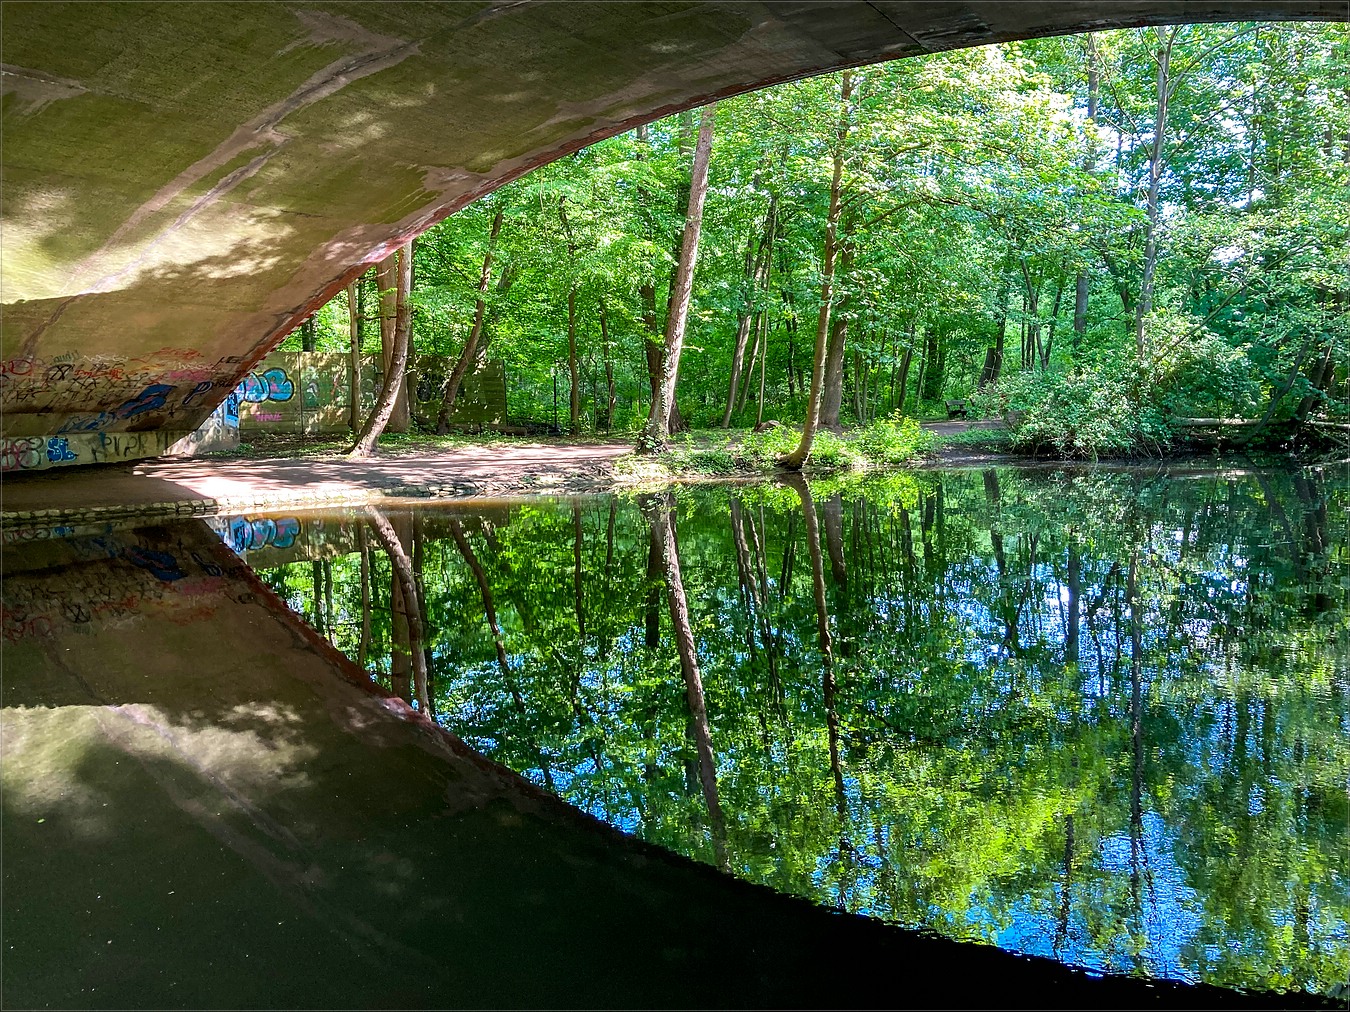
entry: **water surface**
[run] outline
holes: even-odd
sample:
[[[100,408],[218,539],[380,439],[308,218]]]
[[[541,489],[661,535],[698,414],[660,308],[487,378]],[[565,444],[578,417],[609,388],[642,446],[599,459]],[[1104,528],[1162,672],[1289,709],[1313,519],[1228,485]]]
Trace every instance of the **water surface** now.
[[[890,476],[846,483],[712,487],[634,498],[593,497],[389,515],[390,529],[416,580],[407,595],[367,514],[234,518],[215,526],[273,588],[351,658],[483,753],[621,830],[777,890],[855,913],[1106,971],[1249,988],[1325,992],[1346,979],[1350,749],[1347,514],[1350,482],[1318,471],[1182,474],[992,471]],[[421,622],[404,618],[416,597]]]

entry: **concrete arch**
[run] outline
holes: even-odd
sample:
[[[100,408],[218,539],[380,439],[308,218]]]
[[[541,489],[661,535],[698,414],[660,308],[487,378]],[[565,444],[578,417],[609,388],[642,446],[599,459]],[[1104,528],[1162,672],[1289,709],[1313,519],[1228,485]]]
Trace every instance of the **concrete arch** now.
[[[1080,0],[1073,2],[818,2],[357,4],[286,1],[269,4],[6,3],[3,27],[3,347],[0,351],[1,465],[8,470],[156,455],[197,427],[260,358],[362,268],[453,211],[540,164],[656,117],[777,82],[879,61],[1008,40],[1139,25],[1232,20],[1335,20],[1348,18],[1346,0]]]

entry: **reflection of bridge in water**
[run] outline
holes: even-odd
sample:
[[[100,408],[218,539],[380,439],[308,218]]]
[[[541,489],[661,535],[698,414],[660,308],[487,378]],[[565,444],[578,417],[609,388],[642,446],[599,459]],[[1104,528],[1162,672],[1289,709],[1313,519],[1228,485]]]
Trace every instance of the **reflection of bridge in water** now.
[[[819,909],[659,851],[602,825],[480,756],[386,693],[285,608],[225,544],[240,545],[249,561],[269,565],[354,552],[362,534],[360,514],[340,516],[249,516],[89,533],[67,530],[8,544],[3,557],[5,992],[10,1005],[191,1007],[805,1005],[886,1004],[902,986],[904,1004],[1095,1007],[1293,1005],[1315,1001],[1084,975],[1044,960],[929,937]],[[434,510],[419,520],[426,538],[453,537],[464,511]],[[833,554],[838,518],[825,506],[824,527]],[[480,515],[505,527],[506,506]]]
[[[1202,993],[1098,982],[1045,961],[931,939],[813,908],[669,856],[609,830],[474,754],[399,702],[374,690],[357,670],[291,615],[203,523],[28,542],[4,552],[5,996],[12,1007],[276,1007],[854,1004],[879,994],[872,974],[841,973],[840,965],[886,966],[912,1003],[968,1004],[971,978],[998,983],[997,1002],[1101,1006],[1111,1002],[1207,1001]]]

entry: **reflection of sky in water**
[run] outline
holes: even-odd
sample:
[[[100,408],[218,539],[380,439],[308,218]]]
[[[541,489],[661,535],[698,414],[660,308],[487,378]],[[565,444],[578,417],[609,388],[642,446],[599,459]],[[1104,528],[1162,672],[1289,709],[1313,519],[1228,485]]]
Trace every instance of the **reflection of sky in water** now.
[[[909,562],[894,526],[861,538],[846,507],[841,538],[849,581],[836,583],[828,554],[822,565],[834,645],[843,799],[831,773],[811,568],[800,512],[756,508],[756,552],[766,579],[756,595],[741,587],[725,494],[694,489],[696,507],[679,515],[679,544],[705,691],[732,871],[830,906],[1105,970],[1251,986],[1329,986],[1325,968],[1347,954],[1343,831],[1310,828],[1309,788],[1334,801],[1337,785],[1312,781],[1350,763],[1318,758],[1346,739],[1350,718],[1326,692],[1347,693],[1345,661],[1328,658],[1329,632],[1313,630],[1288,555],[1299,548],[1273,537],[1255,483],[1176,483],[1163,498],[1168,511],[1132,543],[1111,523],[1070,545],[1054,525],[1002,512],[1003,564],[995,558],[980,475],[941,475],[949,537],[923,540],[915,511]],[[438,556],[464,596],[443,603],[463,633],[436,646],[444,672],[437,718],[475,747],[621,830],[710,861],[715,832],[697,774],[664,592],[656,662],[645,640],[647,530],[631,503],[617,510],[618,543],[606,547],[603,522],[586,524],[582,560],[631,556],[610,586],[593,567],[583,577],[588,639],[575,629],[571,506],[544,504],[520,522],[494,516],[494,544],[469,530],[496,597],[509,668],[526,694],[523,711],[506,693],[476,592],[452,547]],[[1259,933],[1272,923],[1276,947],[1292,932],[1301,889],[1322,963],[1274,966]],[[1005,479],[1004,504],[1024,495],[1032,518],[1074,497],[1072,484],[1037,499],[1037,479]],[[1136,769],[1132,743],[1132,620],[1138,618],[1141,765]],[[540,569],[527,590],[493,559],[499,542]],[[1078,571],[1078,660],[1068,666],[1071,564]],[[776,650],[781,700],[770,699],[765,656]],[[506,587],[549,632],[531,635]],[[1066,895],[1064,860],[1067,818],[1076,826]],[[1132,788],[1142,811],[1137,842],[1131,839]],[[1249,876],[1241,861],[1266,862],[1275,870]],[[1132,558],[1138,598],[1125,600]],[[313,595],[295,592],[289,599],[305,608]],[[1206,494],[1228,505],[1206,511]]]

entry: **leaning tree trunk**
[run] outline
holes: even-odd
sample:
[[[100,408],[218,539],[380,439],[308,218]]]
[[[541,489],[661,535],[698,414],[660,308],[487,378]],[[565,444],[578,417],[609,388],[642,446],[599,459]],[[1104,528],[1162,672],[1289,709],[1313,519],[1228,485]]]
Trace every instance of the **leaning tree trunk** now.
[[[668,309],[662,361],[661,380],[652,403],[647,424],[637,443],[640,452],[656,452],[664,447],[671,420],[671,412],[692,291],[708,178],[708,171],[716,107],[714,103],[703,110],[694,156],[689,205],[680,257],[676,272],[671,303]]]
[[[667,590],[669,611],[683,678],[698,758],[698,772],[713,832],[713,840],[718,863],[724,870],[729,868],[724,815],[720,804],[716,772],[716,762],[686,593],[683,583],[673,520],[674,496],[669,491],[647,503],[648,522],[652,525],[652,543],[659,546],[661,566]]]
[[[411,327],[411,307],[408,296],[411,285],[412,243],[408,242],[400,251],[397,274],[396,315],[390,359],[386,368],[379,399],[349,455],[353,457],[367,457],[372,455],[379,437],[395,412],[396,403],[405,386]]]
[[[824,254],[821,276],[821,296],[812,373],[806,415],[800,440],[797,447],[780,462],[790,470],[800,470],[810,453],[819,423],[830,321],[840,204],[844,151],[849,132],[849,106],[852,94],[852,73],[845,70],[841,76],[841,105],[837,141],[833,154],[833,170],[826,227]]]
[[[426,660],[422,645],[425,641],[418,590],[411,561],[398,535],[389,521],[381,512],[373,507],[366,507],[366,518],[389,556],[397,587],[402,595],[408,630],[408,647],[413,675],[413,694],[421,711],[429,716],[429,697]]]
[[[492,220],[490,232],[478,283],[474,318],[470,333],[447,381],[437,419],[437,434],[445,434],[449,427],[449,417],[454,405],[464,377],[475,361],[483,331],[486,312],[486,296],[490,283],[496,244],[503,221],[503,208],[499,206]]]

